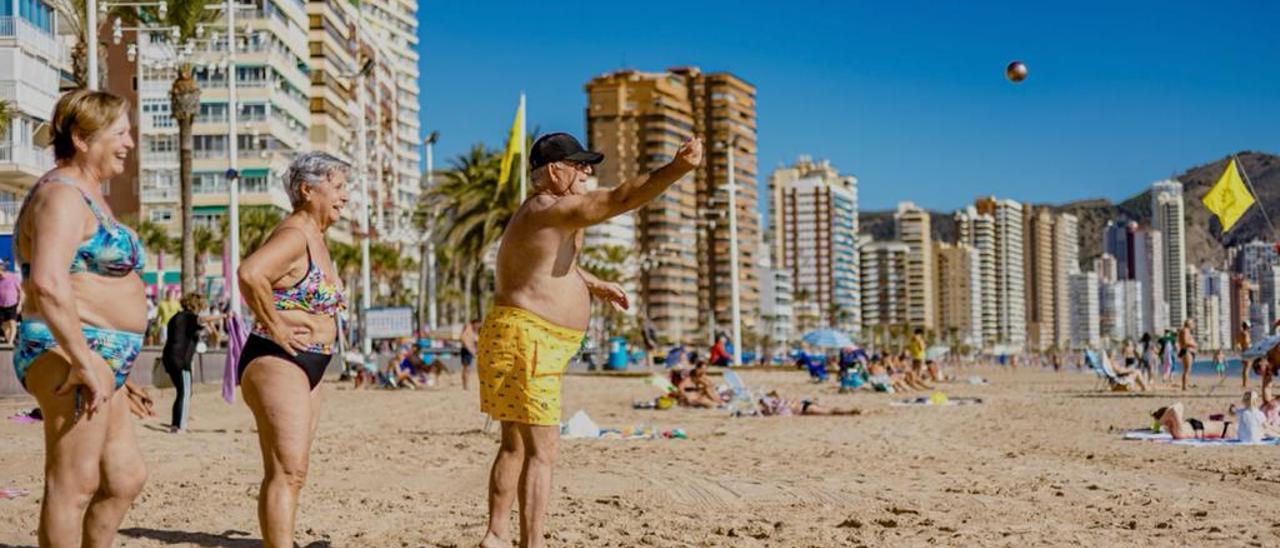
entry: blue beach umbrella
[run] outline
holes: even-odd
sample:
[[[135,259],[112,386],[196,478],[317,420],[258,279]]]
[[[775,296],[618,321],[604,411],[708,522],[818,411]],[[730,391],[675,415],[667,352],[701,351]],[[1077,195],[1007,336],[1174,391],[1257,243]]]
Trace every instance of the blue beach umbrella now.
[[[807,344],[815,347],[826,348],[842,348],[853,345],[853,341],[851,337],[839,330],[832,328],[822,328],[805,334],[801,339]]]

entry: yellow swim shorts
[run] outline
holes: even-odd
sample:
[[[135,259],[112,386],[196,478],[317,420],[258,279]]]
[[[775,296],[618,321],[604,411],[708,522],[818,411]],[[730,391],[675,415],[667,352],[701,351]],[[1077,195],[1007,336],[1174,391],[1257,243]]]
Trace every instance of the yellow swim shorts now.
[[[478,336],[478,369],[481,411],[498,421],[506,421],[537,425],[559,425],[561,414],[560,394],[562,377],[569,362],[580,348],[584,332],[554,324],[526,310],[507,306],[494,306],[486,317]]]

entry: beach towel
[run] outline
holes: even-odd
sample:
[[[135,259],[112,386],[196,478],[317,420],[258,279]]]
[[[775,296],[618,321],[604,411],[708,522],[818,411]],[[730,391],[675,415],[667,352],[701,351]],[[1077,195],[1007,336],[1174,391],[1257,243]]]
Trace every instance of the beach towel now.
[[[30,490],[19,488],[0,488],[0,500],[6,500],[15,499],[30,494]]]
[[[944,395],[940,397],[936,394],[928,397],[921,397],[891,401],[890,406],[954,406],[978,404],[984,403],[981,398],[969,397],[949,398]]]
[[[1237,446],[1258,445],[1269,446],[1280,445],[1280,438],[1267,438],[1258,443],[1245,443],[1236,439],[1226,438],[1215,438],[1174,440],[1170,434],[1165,432],[1159,432],[1149,429],[1127,430],[1123,435],[1123,439],[1167,443],[1178,445],[1201,446]]]

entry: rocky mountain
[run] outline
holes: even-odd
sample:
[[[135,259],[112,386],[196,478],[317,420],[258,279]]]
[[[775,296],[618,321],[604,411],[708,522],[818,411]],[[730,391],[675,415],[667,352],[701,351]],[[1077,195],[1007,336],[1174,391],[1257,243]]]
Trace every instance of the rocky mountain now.
[[[1280,234],[1268,222],[1262,211],[1278,217],[1271,222],[1280,222],[1280,156],[1251,151],[1237,153],[1239,163],[1252,183],[1259,204],[1252,207],[1229,233],[1223,234],[1217,219],[1201,203],[1202,198],[1224,172],[1229,156],[1191,168],[1173,178],[1183,183],[1187,232],[1186,237],[1190,264],[1220,264],[1225,260],[1227,247],[1257,239],[1280,242]],[[1083,268],[1089,269],[1092,259],[1101,253],[1103,229],[1108,221],[1134,221],[1147,225],[1151,221],[1150,186],[1145,190],[1119,203],[1104,199],[1088,199],[1062,204],[1034,204],[1048,206],[1057,211],[1071,213],[1079,219],[1080,253]],[[893,211],[865,211],[860,213],[861,231],[875,240],[888,240],[894,238]],[[955,241],[954,211],[931,212],[933,237],[937,240]]]

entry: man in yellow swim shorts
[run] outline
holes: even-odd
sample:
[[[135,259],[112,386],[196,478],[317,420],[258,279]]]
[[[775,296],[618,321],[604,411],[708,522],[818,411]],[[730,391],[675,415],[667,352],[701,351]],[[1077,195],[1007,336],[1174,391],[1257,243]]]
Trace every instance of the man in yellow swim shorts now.
[[[612,188],[587,191],[585,183],[604,155],[585,150],[575,138],[562,132],[539,137],[530,150],[530,181],[533,192],[513,215],[504,232],[497,258],[495,304],[480,329],[477,354],[481,410],[501,424],[501,444],[491,470],[488,501],[490,517],[481,547],[511,547],[510,512],[519,494],[522,546],[544,546],[545,516],[552,487],[552,472],[559,437],[560,405],[560,380],[570,359],[577,352],[588,324],[592,295],[622,310],[630,305],[620,285],[600,281],[576,265],[583,240],[582,229],[647,204],[689,173],[702,162],[703,146],[698,138],[685,142],[669,164]]]

